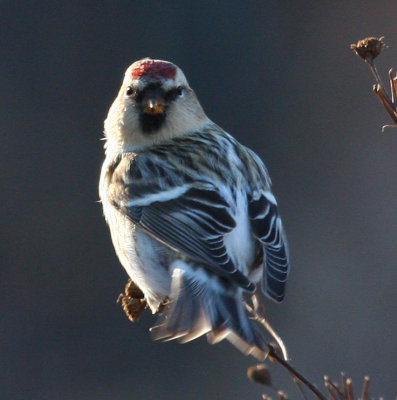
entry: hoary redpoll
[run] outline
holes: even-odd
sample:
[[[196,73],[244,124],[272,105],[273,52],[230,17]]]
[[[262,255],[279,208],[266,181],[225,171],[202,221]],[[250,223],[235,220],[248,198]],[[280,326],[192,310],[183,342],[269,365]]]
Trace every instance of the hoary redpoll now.
[[[226,338],[247,354],[262,357],[267,348],[263,327],[251,318],[246,308],[246,298],[256,290],[256,284],[262,281],[262,291],[275,302],[283,300],[289,267],[287,242],[266,168],[257,155],[242,145],[207,117],[181,70],[175,65],[169,62],[146,58],[132,64],[127,70],[120,91],[110,109],[105,123],[106,155],[101,174],[99,189],[105,217],[109,225],[114,246],[121,263],[135,284],[142,292],[145,300],[153,313],[162,313],[160,323],[152,330],[157,339],[176,339],[184,343],[206,333],[211,344]]]

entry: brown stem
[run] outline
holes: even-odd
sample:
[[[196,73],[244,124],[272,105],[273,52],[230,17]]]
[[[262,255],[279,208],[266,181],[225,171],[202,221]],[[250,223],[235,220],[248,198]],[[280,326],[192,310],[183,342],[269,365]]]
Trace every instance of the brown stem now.
[[[290,365],[290,364],[280,357],[277,354],[275,350],[272,345],[268,344],[269,352],[269,357],[274,360],[275,360],[281,365],[295,378],[302,382],[310,391],[316,395],[318,399],[323,400],[327,400],[325,396],[310,382]]]
[[[397,90],[396,77],[393,78],[393,69],[390,69],[388,75],[389,73],[389,78],[391,94],[392,98],[392,103],[395,104],[397,97]]]
[[[341,372],[342,384],[342,385],[344,392],[344,398],[347,399],[348,397],[347,381],[346,374],[343,372]]]
[[[348,400],[354,400],[354,396],[353,391],[352,381],[351,379],[347,379],[346,381],[347,397]]]
[[[378,85],[374,85],[374,91],[377,95],[381,102],[384,106],[386,110],[389,114],[393,120],[393,121],[397,123],[397,111],[395,106],[391,101],[387,94],[381,85],[377,84]]]
[[[298,379],[294,377],[294,381],[296,384],[301,395],[304,400],[308,400],[308,399],[304,391],[302,386],[302,382]]]
[[[329,382],[325,382],[325,387],[326,387],[328,391],[330,396],[330,400],[337,400],[337,396],[334,388]]]
[[[336,392],[341,400],[346,400],[345,396],[338,387],[339,386],[336,386],[333,382],[329,381],[327,381],[327,382]]]
[[[338,386],[333,383],[329,378],[328,376],[324,376],[324,378],[326,385],[329,385],[337,394],[341,400],[345,400],[345,396],[344,395],[341,391]]]
[[[369,60],[366,60],[369,65],[369,67],[373,75],[374,76],[377,83],[378,84],[383,87],[382,81],[380,76],[378,72],[375,64],[373,60],[373,59]]]
[[[363,385],[362,392],[361,400],[369,400],[369,394],[368,390],[369,386],[369,382],[370,380],[368,376],[367,375],[364,379]]]

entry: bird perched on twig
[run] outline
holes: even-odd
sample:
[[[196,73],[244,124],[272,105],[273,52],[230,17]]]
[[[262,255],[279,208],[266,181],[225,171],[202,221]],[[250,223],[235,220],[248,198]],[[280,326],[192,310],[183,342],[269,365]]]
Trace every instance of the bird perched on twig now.
[[[268,173],[260,158],[252,151],[242,145],[208,118],[181,70],[174,63],[146,58],[132,64],[127,70],[120,90],[110,109],[105,123],[106,157],[102,168],[99,189],[105,217],[109,225],[114,246],[121,263],[135,284],[143,292],[144,299],[151,311],[162,315],[159,324],[151,329],[156,339],[177,339],[184,343],[205,334],[211,344],[226,338],[243,352],[261,358],[267,350],[263,328],[252,319],[246,307],[246,296],[255,292],[257,283],[261,282],[263,292],[277,303],[283,299],[289,267],[287,243]]]

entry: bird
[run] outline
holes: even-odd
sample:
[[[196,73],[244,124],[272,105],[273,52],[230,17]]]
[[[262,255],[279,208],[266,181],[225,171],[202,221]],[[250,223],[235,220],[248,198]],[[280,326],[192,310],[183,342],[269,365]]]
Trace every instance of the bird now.
[[[290,267],[288,243],[267,169],[258,155],[240,143],[208,117],[181,69],[172,62],[147,58],[135,62],[127,68],[121,87],[104,121],[105,158],[100,175],[99,192],[105,218],[109,227],[116,254],[140,295],[138,299],[155,314],[159,314],[159,321],[152,329],[153,339],[174,340],[184,343],[205,335],[211,344],[227,339],[243,353],[262,359],[267,351],[267,342],[263,327],[249,313],[250,297],[261,292],[276,303],[283,300]]]

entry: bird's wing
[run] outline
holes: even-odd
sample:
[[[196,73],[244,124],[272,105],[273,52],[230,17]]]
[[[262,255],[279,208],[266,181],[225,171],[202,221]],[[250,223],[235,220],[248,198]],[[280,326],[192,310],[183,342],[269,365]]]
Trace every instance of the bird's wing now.
[[[285,294],[285,288],[289,270],[289,255],[287,239],[283,227],[281,219],[278,212],[276,200],[270,189],[270,180],[266,169],[261,160],[255,154],[251,153],[253,163],[262,178],[262,182],[257,181],[252,193],[248,198],[248,211],[251,223],[251,228],[254,235],[262,244],[265,255],[265,263],[263,271],[263,288],[266,294],[275,301],[282,301]]]
[[[229,211],[230,206],[214,185],[208,182],[193,180],[186,176],[164,159],[160,160],[153,155],[151,157],[126,155],[114,171],[112,180],[109,186],[108,195],[114,206],[127,216],[136,224],[153,237],[165,245],[188,258],[205,265],[207,269],[231,281],[249,291],[254,291],[254,284],[234,265],[227,252],[224,242],[224,235],[231,231],[236,224]]]

